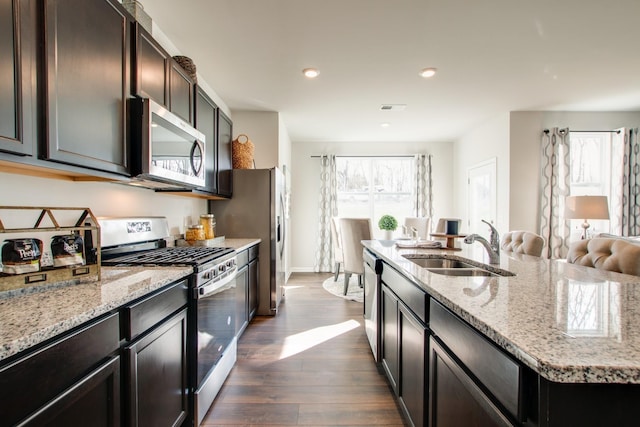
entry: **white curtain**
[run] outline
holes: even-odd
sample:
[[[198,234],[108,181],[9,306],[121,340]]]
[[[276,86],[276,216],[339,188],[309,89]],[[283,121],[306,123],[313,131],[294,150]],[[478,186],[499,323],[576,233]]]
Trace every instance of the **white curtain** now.
[[[570,233],[570,227],[565,218],[565,198],[569,195],[570,173],[570,155],[569,128],[562,129],[554,128],[544,132],[542,137],[541,152],[541,189],[540,210],[541,214],[540,223],[540,233],[545,239],[546,246],[542,254],[548,257],[557,259],[566,257],[568,250],[568,240]]]
[[[609,192],[610,233],[619,235],[623,235],[624,184],[623,186],[625,172],[624,169],[625,148],[627,140],[627,132],[624,128],[616,130],[612,137],[611,156],[611,181]]]
[[[337,196],[336,173],[336,163],[335,155],[324,155],[320,157],[321,164],[320,173],[319,216],[318,241],[315,259],[314,272],[333,272],[334,264],[334,259],[332,251],[330,226],[331,218],[337,215]]]
[[[625,133],[624,157],[623,166],[623,186],[622,190],[623,194],[622,207],[622,221],[621,234],[624,236],[636,236],[640,235],[640,140],[638,136],[639,128],[634,128]]]
[[[419,154],[414,156],[415,172],[415,205],[414,209],[416,217],[424,217],[433,218],[433,194],[432,171],[432,155]]]

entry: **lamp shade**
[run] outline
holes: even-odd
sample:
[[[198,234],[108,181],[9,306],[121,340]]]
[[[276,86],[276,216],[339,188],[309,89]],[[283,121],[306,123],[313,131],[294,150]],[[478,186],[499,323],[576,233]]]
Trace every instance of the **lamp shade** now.
[[[565,215],[567,219],[580,219],[584,220],[591,219],[609,219],[609,214],[607,198],[606,196],[570,196],[566,198],[565,205]]]

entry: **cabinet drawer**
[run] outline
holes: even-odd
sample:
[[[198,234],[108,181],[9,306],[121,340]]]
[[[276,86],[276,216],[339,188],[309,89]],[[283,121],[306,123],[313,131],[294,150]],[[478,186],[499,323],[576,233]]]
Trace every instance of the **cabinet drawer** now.
[[[248,250],[244,250],[238,253],[237,254],[237,268],[240,269],[249,263],[249,252]]]
[[[259,245],[254,245],[248,249],[249,255],[249,261],[251,261],[257,258],[259,253]]]
[[[183,280],[157,293],[143,299],[137,302],[124,307],[122,311],[122,326],[123,338],[129,341],[158,323],[185,305],[188,299],[188,284],[187,280]]]
[[[88,325],[0,369],[0,402],[2,402],[2,419],[0,425],[14,425],[27,415],[42,407],[89,372],[119,348],[119,321],[116,313]]]
[[[425,291],[421,289],[415,284],[410,281],[387,264],[384,264],[381,280],[385,285],[395,293],[398,297],[423,323],[427,323],[426,309],[428,302],[428,296]]]
[[[523,409],[522,404],[522,396],[523,390],[522,383],[523,371],[522,367],[487,339],[457,317],[447,309],[432,299],[430,303],[430,328],[433,332],[451,351],[491,394],[517,419],[522,420]]]

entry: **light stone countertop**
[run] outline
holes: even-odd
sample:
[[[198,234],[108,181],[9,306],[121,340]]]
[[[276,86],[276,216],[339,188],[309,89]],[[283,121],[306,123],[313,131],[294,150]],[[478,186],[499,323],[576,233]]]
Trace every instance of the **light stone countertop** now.
[[[454,258],[459,257],[489,264],[484,248],[480,244],[463,245],[462,251],[415,249],[399,249],[390,241],[368,241],[363,244],[407,276],[433,297],[520,361],[532,368],[546,379],[557,382],[594,383],[629,383],[640,384],[640,277],[611,272],[570,264],[560,260],[552,261],[541,258],[502,252],[499,268],[516,274],[511,277],[453,277],[433,273],[404,258],[402,254],[443,255]]]
[[[217,247],[227,247],[235,249],[238,253],[250,247],[260,243],[262,239],[256,238],[224,238],[226,239],[212,246]]]
[[[11,291],[0,294],[0,361],[47,340],[162,287],[187,276],[193,272],[193,267],[101,267],[101,280],[77,284],[61,284],[29,288],[19,292]]]

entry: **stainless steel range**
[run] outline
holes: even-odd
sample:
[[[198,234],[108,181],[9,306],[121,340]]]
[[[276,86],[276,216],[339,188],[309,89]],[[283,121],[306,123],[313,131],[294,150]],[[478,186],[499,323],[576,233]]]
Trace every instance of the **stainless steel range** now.
[[[101,227],[102,255],[102,264],[110,266],[164,266],[187,265],[193,267],[194,272],[190,279],[191,295],[188,311],[188,350],[191,369],[190,375],[190,391],[194,424],[199,425],[236,361],[237,346],[235,334],[236,262],[236,251],[230,248],[198,247],[166,247],[169,233],[166,219],[162,217],[145,218],[98,218]]]

